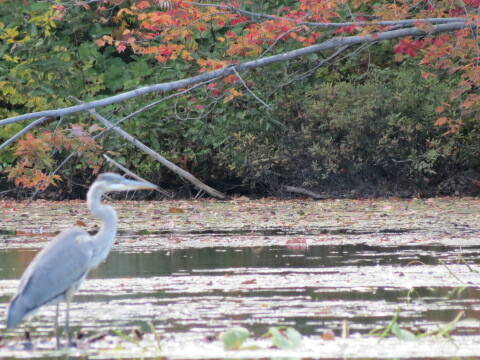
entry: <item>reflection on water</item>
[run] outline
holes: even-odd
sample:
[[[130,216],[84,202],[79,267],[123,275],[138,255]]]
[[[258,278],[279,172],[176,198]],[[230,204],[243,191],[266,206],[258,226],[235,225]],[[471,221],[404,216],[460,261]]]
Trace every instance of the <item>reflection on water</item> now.
[[[376,247],[364,245],[349,245],[335,246],[313,246],[303,249],[293,250],[283,246],[253,247],[245,248],[232,248],[218,247],[163,250],[147,253],[143,252],[131,253],[112,251],[109,256],[108,260],[91,273],[89,278],[142,277],[170,275],[181,272],[185,273],[200,272],[207,270],[233,268],[320,268],[350,266],[407,265],[439,265],[439,259],[455,259],[459,255],[451,247],[443,246],[426,246]],[[18,279],[26,268],[39,249],[0,249],[0,279]],[[471,247],[463,250],[462,259],[471,263],[480,263],[480,247]]]

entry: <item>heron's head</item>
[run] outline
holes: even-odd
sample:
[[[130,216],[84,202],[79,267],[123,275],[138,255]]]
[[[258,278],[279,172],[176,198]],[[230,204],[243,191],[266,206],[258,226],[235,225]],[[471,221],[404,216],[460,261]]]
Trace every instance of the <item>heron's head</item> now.
[[[127,179],[120,175],[115,173],[104,173],[99,175],[95,182],[99,184],[104,192],[120,191],[139,190],[143,189],[148,190],[154,190],[158,188],[157,186],[151,183],[147,182]]]

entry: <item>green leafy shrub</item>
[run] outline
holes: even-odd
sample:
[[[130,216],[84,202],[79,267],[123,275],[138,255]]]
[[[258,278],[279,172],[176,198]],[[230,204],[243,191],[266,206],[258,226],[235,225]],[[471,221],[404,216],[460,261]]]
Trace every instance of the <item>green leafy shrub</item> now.
[[[375,69],[370,71],[367,78],[323,83],[316,87],[306,82],[295,85],[275,98],[274,112],[266,112],[261,120],[257,117],[255,122],[251,118],[243,123],[256,123],[274,121],[284,125],[258,132],[242,131],[236,133],[218,156],[240,177],[255,183],[262,183],[271,188],[280,189],[281,185],[293,185],[322,190],[343,192],[355,188],[364,194],[376,195],[393,193],[403,190],[408,194],[418,190],[432,193],[436,191],[435,186],[458,171],[478,167],[478,154],[480,144],[472,140],[480,135],[477,123],[472,116],[465,129],[456,134],[444,135],[445,129],[434,125],[437,115],[434,109],[445,100],[450,90],[449,84],[443,79],[423,79],[417,68],[401,67],[395,71]]]

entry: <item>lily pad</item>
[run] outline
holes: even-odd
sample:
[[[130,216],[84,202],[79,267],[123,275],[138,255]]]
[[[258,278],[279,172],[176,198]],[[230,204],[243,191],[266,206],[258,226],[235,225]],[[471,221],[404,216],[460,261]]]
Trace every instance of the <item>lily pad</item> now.
[[[240,327],[234,328],[225,332],[220,335],[220,339],[223,343],[225,350],[238,350],[250,335],[249,331],[247,329]]]

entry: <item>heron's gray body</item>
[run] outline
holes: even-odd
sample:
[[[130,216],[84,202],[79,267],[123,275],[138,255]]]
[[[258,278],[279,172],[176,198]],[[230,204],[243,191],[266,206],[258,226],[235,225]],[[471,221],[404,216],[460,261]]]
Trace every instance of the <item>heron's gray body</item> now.
[[[107,173],[99,176],[89,190],[87,197],[87,204],[91,212],[102,220],[102,225],[97,235],[91,236],[81,228],[73,228],[62,232],[40,251],[27,268],[21,278],[17,292],[9,304],[7,318],[7,328],[16,327],[23,319],[32,315],[42,306],[50,304],[57,304],[62,301],[67,302],[66,328],[70,341],[70,334],[68,330],[69,304],[74,294],[91,269],[95,268],[108,256],[116,236],[117,228],[117,218],[115,210],[110,206],[101,203],[102,196],[105,192],[114,191],[124,191],[138,189],[157,189],[155,185],[145,182],[129,180],[117,174]],[[58,305],[56,319],[58,321]],[[57,347],[59,343],[57,331]]]
[[[89,265],[94,251],[88,246],[89,234],[81,228],[72,228],[61,233],[49,244],[42,250],[30,264],[22,276],[17,293],[10,303],[8,311],[7,328],[14,328],[26,317],[33,315],[42,305],[55,304],[66,300],[66,297],[71,297],[87,274],[90,269]]]

